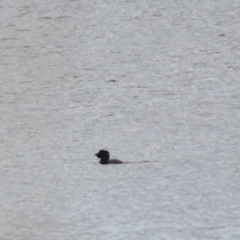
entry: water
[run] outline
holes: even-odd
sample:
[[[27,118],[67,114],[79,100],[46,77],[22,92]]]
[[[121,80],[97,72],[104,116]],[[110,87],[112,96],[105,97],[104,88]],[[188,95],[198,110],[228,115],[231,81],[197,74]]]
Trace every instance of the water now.
[[[97,1],[4,1],[0,2],[0,69],[1,73],[0,110],[0,182],[0,236],[1,240],[106,239],[170,239],[240,239],[240,189],[239,184],[240,130],[239,31],[240,1],[201,1],[109,1],[105,0]],[[94,154],[101,148],[109,149],[112,157],[130,162],[129,164],[101,166]]]

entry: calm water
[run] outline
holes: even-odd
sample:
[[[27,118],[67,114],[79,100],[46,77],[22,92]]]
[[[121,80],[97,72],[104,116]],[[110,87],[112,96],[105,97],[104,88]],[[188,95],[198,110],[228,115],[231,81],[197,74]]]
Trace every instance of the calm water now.
[[[0,4],[0,105],[0,210],[0,240],[80,240],[96,239],[105,240],[125,239],[132,240],[161,239],[166,240],[221,239],[240,240],[240,81],[239,77],[240,1],[192,1],[188,0],[167,2],[159,0],[123,1],[112,0],[56,1],[2,0]],[[101,166],[94,154],[101,148],[108,149],[113,157],[130,162],[129,164]]]

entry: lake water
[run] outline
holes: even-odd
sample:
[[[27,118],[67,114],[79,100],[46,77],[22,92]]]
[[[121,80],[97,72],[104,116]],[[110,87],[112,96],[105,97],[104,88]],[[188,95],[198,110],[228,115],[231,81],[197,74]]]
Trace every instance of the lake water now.
[[[209,1],[115,0],[76,0],[60,1],[1,0],[0,5],[0,105],[0,240],[92,240],[147,240],[240,239],[240,64],[240,1]],[[130,163],[120,165],[100,165],[94,154],[100,149],[108,149],[113,157]]]

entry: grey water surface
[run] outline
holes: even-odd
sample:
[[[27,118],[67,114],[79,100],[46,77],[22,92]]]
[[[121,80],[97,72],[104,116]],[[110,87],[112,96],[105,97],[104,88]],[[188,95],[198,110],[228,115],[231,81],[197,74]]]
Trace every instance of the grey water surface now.
[[[177,1],[147,0],[47,0],[1,0],[0,5],[0,218],[0,240],[7,240],[152,240],[183,240],[240,239],[240,1],[192,0]],[[113,157],[130,163],[120,165],[100,165],[94,154],[100,149],[108,149]]]

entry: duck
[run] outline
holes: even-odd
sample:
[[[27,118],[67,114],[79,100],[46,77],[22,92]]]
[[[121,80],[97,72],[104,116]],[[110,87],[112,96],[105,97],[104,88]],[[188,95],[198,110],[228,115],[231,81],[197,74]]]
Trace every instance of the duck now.
[[[102,150],[104,149],[100,150],[99,151],[99,152],[94,155],[98,157],[96,158],[100,158],[100,159],[99,163],[102,164],[122,164],[123,162],[119,160],[115,159],[109,159],[110,157],[110,155],[108,151],[106,150]]]

